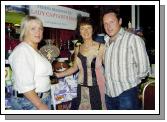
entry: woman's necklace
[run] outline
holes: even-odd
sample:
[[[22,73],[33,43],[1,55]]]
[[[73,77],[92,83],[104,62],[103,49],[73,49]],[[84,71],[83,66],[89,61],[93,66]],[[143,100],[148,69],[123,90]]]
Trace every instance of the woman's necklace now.
[[[93,40],[91,43],[84,43],[84,47],[87,48],[92,48],[94,44]]]

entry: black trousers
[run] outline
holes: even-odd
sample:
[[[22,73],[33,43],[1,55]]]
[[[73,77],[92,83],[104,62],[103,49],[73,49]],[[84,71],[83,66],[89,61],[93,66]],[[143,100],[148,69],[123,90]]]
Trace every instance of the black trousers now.
[[[71,106],[71,110],[78,110],[79,108],[80,103],[81,99],[81,87],[87,87],[89,88],[90,102],[92,110],[100,110],[102,109],[102,105],[100,93],[99,88],[96,84],[96,86],[83,86],[79,84],[77,88],[77,97],[72,100]]]

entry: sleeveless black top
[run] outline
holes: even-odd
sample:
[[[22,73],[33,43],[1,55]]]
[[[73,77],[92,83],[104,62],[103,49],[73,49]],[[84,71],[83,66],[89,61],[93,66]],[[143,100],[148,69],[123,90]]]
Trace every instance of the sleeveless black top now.
[[[82,65],[83,71],[83,83],[80,84],[84,86],[89,86],[91,85],[88,85],[88,78],[89,79],[92,79],[92,81],[89,80],[89,82],[92,82],[91,84],[92,84],[91,86],[96,86],[97,84],[96,74],[95,69],[96,60],[98,53],[101,44],[99,44],[99,46],[97,50],[97,55],[95,56],[91,55],[89,56],[85,56],[81,54],[83,53],[80,53],[80,45],[79,47],[79,51],[77,56],[80,60]],[[92,72],[91,73],[91,74],[88,73]],[[89,78],[88,77],[89,74]]]

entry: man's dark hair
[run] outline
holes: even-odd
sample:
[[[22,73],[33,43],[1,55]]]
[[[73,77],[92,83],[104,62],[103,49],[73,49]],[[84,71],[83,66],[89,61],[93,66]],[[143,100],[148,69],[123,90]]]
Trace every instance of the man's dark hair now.
[[[105,15],[110,13],[114,13],[119,21],[121,17],[120,18],[120,14],[119,11],[114,9],[111,9],[109,10],[105,12],[104,11],[103,18],[104,16]]]

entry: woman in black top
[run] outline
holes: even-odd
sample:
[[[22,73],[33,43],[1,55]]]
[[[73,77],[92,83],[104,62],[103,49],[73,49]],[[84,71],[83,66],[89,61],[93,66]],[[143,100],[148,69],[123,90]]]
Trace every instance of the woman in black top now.
[[[90,18],[83,17],[80,21],[78,25],[80,34],[83,40],[83,44],[75,48],[75,57],[73,66],[66,70],[66,71],[59,73],[55,73],[55,74],[58,78],[70,75],[78,71],[79,69],[78,81],[77,94],[77,98],[74,98],[72,102],[71,109],[75,109],[75,110],[79,109],[84,110],[89,110],[93,109],[94,110],[98,110],[102,109],[102,105],[100,92],[99,87],[97,80],[96,73],[96,68],[101,67],[103,56],[105,48],[103,44],[99,43],[94,41],[92,37],[93,33],[93,26],[92,22]]]

